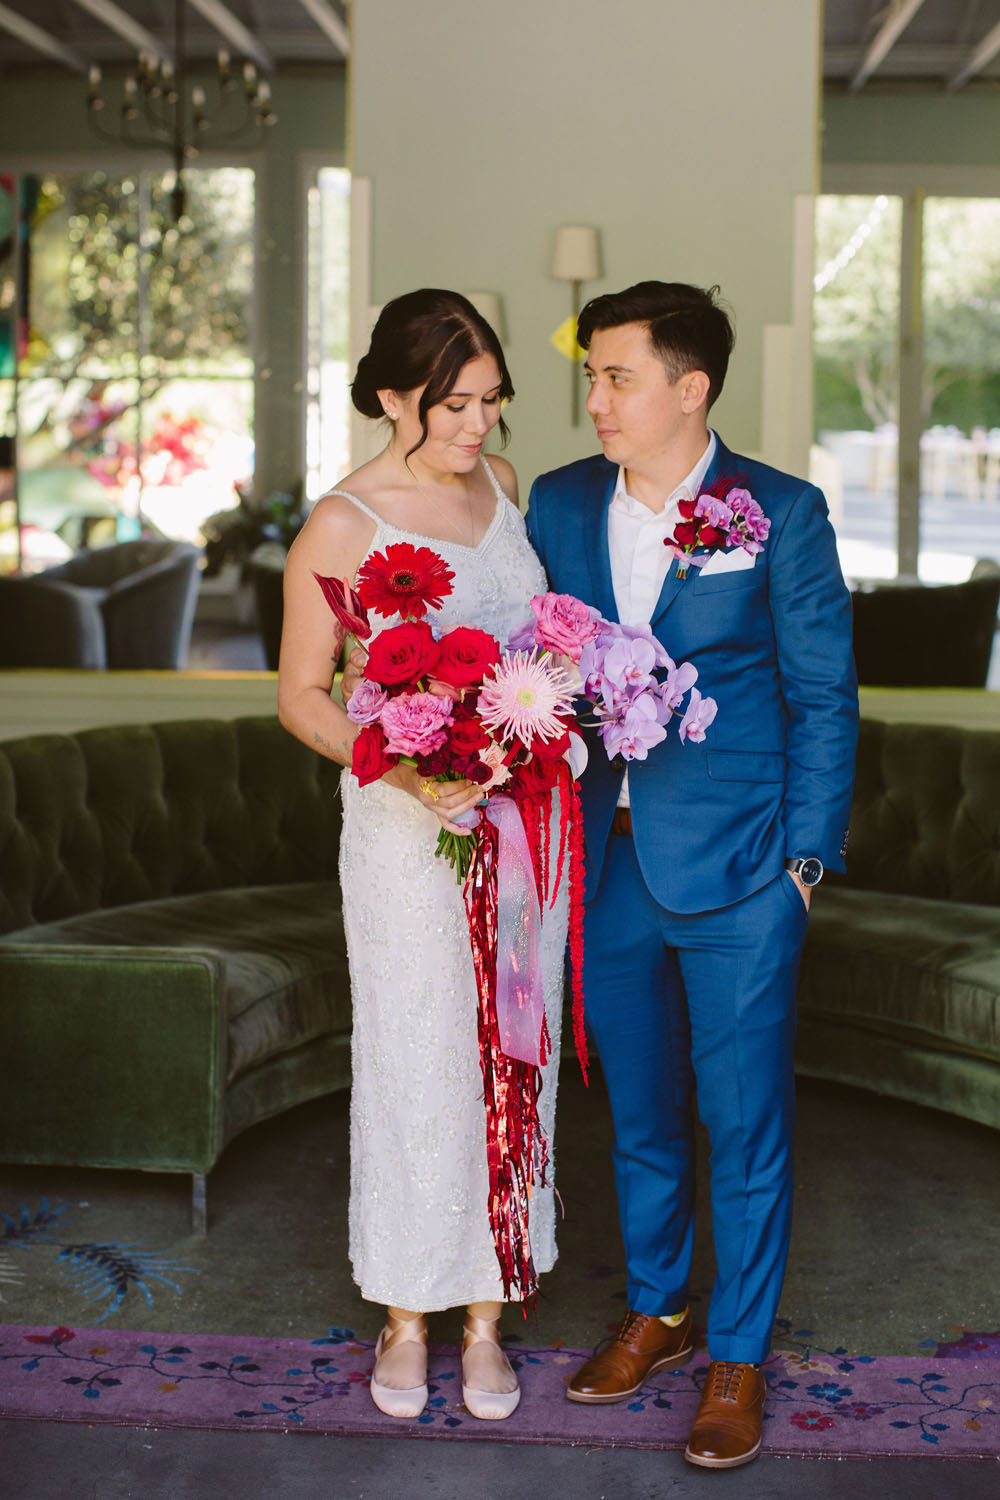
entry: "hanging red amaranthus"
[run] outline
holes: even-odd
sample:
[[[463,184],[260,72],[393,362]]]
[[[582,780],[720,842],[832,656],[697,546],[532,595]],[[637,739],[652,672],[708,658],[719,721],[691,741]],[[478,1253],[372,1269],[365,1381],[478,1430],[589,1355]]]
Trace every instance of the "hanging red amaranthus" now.
[[[498,891],[501,861],[508,857],[496,821],[497,804],[510,799],[495,796],[480,812],[475,849],[464,892],[477,983],[480,1056],[484,1088],[489,1185],[488,1214],[505,1293],[530,1301],[538,1288],[529,1235],[529,1203],[535,1180],[545,1184],[549,1152],[539,1118],[538,1103],[542,1082],[540,1067],[549,1059],[551,1043],[544,1009],[532,1040],[537,1050],[537,1062],[508,1055],[504,1048],[505,1028],[498,1007],[498,951],[510,936],[500,931]],[[586,1081],[587,1057],[583,1030],[582,979],[582,815],[576,785],[568,766],[562,764],[558,777],[560,796],[559,844],[554,875],[549,849],[552,814],[552,790],[537,799],[518,800],[517,806],[526,839],[539,915],[555,904],[564,870],[568,873],[569,889],[574,1039]]]

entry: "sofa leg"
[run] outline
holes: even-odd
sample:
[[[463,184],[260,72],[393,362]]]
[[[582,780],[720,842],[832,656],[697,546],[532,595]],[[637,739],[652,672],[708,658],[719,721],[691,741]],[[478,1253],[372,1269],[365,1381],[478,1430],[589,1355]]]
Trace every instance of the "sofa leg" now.
[[[192,1232],[196,1235],[203,1236],[207,1235],[207,1180],[205,1174],[193,1173],[191,1177],[192,1184],[191,1207]]]

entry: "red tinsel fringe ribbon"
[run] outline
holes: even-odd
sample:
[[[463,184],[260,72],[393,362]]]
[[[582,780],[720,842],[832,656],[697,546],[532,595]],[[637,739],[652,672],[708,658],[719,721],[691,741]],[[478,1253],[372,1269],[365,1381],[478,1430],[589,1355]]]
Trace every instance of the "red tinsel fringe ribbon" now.
[[[484,1090],[489,1188],[489,1219],[506,1298],[514,1292],[524,1301],[534,1298],[538,1283],[529,1240],[529,1202],[536,1175],[544,1185],[549,1153],[537,1107],[542,1082],[540,1069],[506,1055],[501,1051],[496,1003],[497,968],[498,830],[481,811],[475,850],[463,892],[477,983],[480,1056]],[[567,765],[560,768],[560,824],[557,868],[551,900],[555,898],[568,855],[569,893],[569,942],[574,1041],[584,1081],[589,1085],[582,988],[584,854],[582,810],[577,786]],[[538,802],[521,802],[520,809],[535,872],[540,906],[547,894],[551,795]],[[544,1063],[551,1051],[547,1020],[543,1021],[541,1056]]]
[[[549,1153],[537,1113],[542,1074],[536,1066],[506,1056],[501,1050],[496,1007],[497,923],[497,828],[481,813],[474,856],[464,889],[464,895],[478,990],[478,1029],[485,1104],[489,1194],[488,1213],[506,1298],[514,1293],[523,1300],[533,1299],[538,1285],[529,1238],[529,1200],[537,1171],[543,1183]]]

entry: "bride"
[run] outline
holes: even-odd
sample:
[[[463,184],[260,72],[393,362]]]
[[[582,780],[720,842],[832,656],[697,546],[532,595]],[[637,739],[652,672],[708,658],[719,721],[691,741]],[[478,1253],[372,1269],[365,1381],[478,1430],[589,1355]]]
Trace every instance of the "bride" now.
[[[434,853],[440,828],[465,832],[454,820],[481,800],[479,787],[467,781],[429,783],[402,762],[368,787],[345,774],[340,876],[355,1017],[352,1047],[350,1256],[364,1298],[387,1307],[371,1382],[372,1399],[389,1416],[415,1417],[427,1402],[427,1313],[465,1305],[462,1351],[463,1400],[472,1415],[486,1420],[507,1418],[520,1400],[517,1379],[499,1345],[503,1287],[488,1220],[488,1176],[475,975],[462,896],[451,867]],[[363,415],[390,423],[387,446],[318,502],[288,556],[278,694],[280,722],[320,754],[348,766],[357,729],[329,694],[344,640],[313,575],[354,578],[368,555],[400,540],[433,548],[454,572],[453,591],[429,622],[443,629],[467,623],[492,633],[502,644],[530,615],[529,600],[547,586],[516,505],[516,479],[509,462],[483,454],[485,440],[497,425],[506,438],[500,406],[514,391],[497,336],[466,298],[444,290],[419,290],[386,304],[355,376],[351,399]],[[544,1070],[539,1108],[546,1139],[553,1143],[566,914],[565,901],[546,917],[542,938],[545,998],[553,1054]],[[549,1270],[557,1257],[551,1169],[547,1186],[536,1185],[531,1200],[531,1246],[536,1270]],[[372,620],[374,631],[398,621]]]

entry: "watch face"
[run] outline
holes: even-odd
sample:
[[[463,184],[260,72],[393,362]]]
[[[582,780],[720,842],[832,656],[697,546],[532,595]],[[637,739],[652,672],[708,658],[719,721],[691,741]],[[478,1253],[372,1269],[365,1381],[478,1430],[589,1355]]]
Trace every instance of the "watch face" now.
[[[823,865],[817,857],[813,856],[806,859],[802,862],[799,872],[800,879],[805,886],[812,887],[820,881],[823,873]]]

